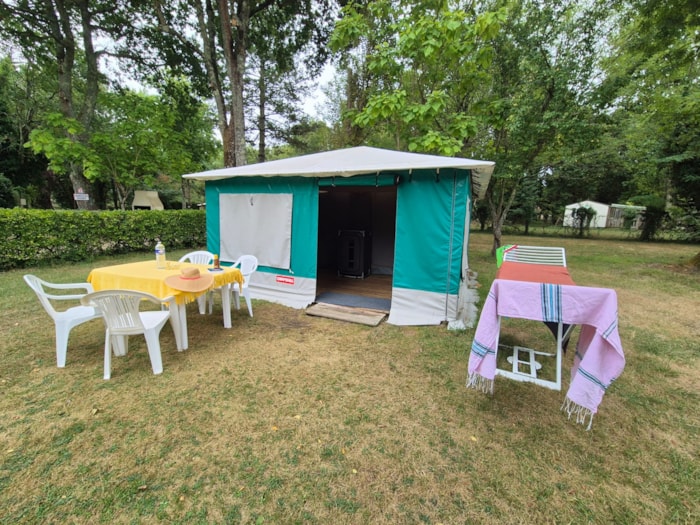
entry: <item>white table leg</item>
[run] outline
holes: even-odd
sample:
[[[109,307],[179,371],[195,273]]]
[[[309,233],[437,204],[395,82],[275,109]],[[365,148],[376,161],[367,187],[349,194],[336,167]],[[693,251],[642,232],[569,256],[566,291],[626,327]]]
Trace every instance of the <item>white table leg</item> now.
[[[206,313],[207,301],[208,294],[206,292],[198,297],[197,296],[197,300],[199,312],[202,316]]]
[[[173,301],[170,305],[171,315],[173,323],[177,349],[178,351],[182,351],[188,349],[188,334],[187,329],[186,306],[185,304],[180,305]]]
[[[180,305],[180,321],[182,337],[182,350],[188,350],[188,332],[186,310],[186,305]]]
[[[222,299],[223,319],[224,327],[229,329],[232,327],[231,318],[231,293],[230,286],[231,285],[227,284],[221,287]]]

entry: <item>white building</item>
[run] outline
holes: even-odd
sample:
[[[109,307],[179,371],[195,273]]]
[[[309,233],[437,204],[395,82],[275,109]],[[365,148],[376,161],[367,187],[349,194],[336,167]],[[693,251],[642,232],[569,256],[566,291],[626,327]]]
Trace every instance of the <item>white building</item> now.
[[[140,209],[163,210],[164,206],[159,198],[157,191],[136,190],[132,204],[132,210]]]
[[[576,203],[570,204],[565,207],[565,212],[563,222],[564,227],[576,227],[575,216],[575,212],[577,209],[582,207],[589,208],[595,211],[595,216],[591,219],[590,228],[602,228],[606,226],[608,215],[609,205],[590,200],[586,200]]]
[[[623,228],[626,217],[630,211],[634,211],[636,216],[631,226],[632,229],[637,229],[641,227],[642,221],[642,214],[645,209],[643,206],[634,206],[619,204],[613,204],[609,205],[590,200],[587,200],[576,203],[570,204],[565,207],[565,212],[563,222],[563,227],[575,227],[575,210],[581,207],[589,208],[595,211],[595,215],[591,220],[590,228]]]

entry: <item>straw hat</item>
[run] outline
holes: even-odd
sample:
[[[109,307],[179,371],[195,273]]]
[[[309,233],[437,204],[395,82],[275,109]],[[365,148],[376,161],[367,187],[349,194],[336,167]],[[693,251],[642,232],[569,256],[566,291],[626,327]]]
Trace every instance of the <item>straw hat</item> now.
[[[212,275],[206,274],[202,275],[197,267],[187,267],[182,269],[180,275],[176,275],[170,276],[165,279],[165,283],[170,287],[180,291],[189,292],[199,292],[209,289],[213,283],[214,279]]]

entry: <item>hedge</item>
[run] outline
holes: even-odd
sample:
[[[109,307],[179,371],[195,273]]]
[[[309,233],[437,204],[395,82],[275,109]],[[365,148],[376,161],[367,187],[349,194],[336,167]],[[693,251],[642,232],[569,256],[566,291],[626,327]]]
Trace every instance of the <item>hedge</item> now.
[[[82,211],[29,210],[16,208],[12,209],[0,209],[0,229],[5,235],[0,240],[0,271],[58,263],[84,261],[103,255],[113,255],[134,252],[145,252],[153,250],[159,237],[168,249],[206,247],[206,230],[205,211],[195,210]]]

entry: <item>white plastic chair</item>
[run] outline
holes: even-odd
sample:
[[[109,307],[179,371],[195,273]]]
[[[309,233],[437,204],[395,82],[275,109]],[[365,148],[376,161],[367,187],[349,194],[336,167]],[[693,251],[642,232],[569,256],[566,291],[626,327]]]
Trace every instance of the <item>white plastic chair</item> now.
[[[565,249],[561,247],[529,246],[515,245],[506,249],[503,254],[503,261],[534,264],[538,264],[567,267],[566,262]]]
[[[80,302],[86,306],[91,306],[102,312],[106,324],[104,358],[104,379],[108,380],[111,376],[111,347],[118,353],[121,348],[124,354],[128,348],[128,336],[141,334],[145,337],[152,368],[154,374],[160,374],[163,370],[159,337],[162,328],[169,319],[175,333],[179,328],[171,316],[171,310],[162,310],[140,311],[141,301],[146,300],[158,305],[174,302],[174,297],[170,296],[164,299],[159,299],[153,295],[141,292],[128,290],[105,290],[85,295]]]
[[[69,334],[72,328],[81,324],[101,317],[101,313],[91,306],[76,305],[63,310],[57,310],[51,301],[79,300],[87,294],[93,292],[93,286],[89,283],[69,283],[59,284],[47,282],[31,274],[24,275],[24,280],[36,294],[40,302],[55,324],[57,366],[61,368],[65,367]],[[49,293],[53,290],[74,291],[82,290],[84,293],[62,294]]]
[[[212,265],[214,258],[214,254],[205,250],[199,250],[190,252],[182,256],[179,260],[179,262],[189,262],[195,264]],[[206,306],[208,303],[210,315],[213,311],[213,296],[210,290],[209,292],[197,298],[198,305],[200,314],[204,314],[206,310]],[[219,288],[222,294],[226,292],[224,288]]]
[[[203,250],[199,250],[190,252],[182,256],[179,260],[179,262],[190,262],[194,264],[201,264],[208,265],[213,263],[214,254],[208,251]]]
[[[242,255],[233,265],[233,267],[238,267],[240,270],[244,278],[244,282],[241,286],[242,292],[239,292],[239,287],[234,284],[232,288],[235,305],[237,309],[240,309],[240,293],[242,293],[245,299],[250,316],[253,317],[251,299],[249,285],[252,274],[257,270],[258,264],[258,259],[253,255]]]

